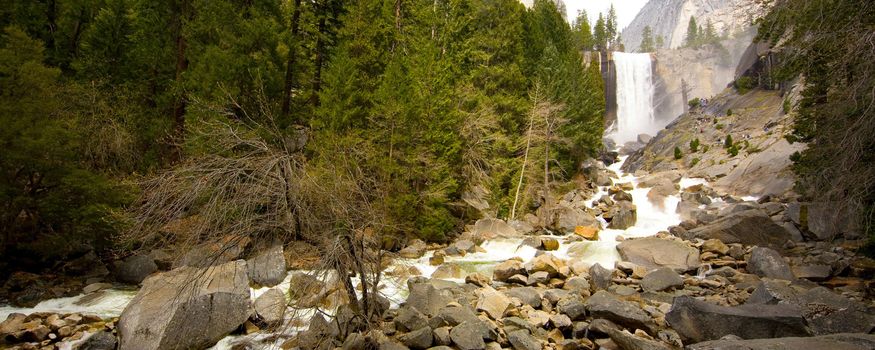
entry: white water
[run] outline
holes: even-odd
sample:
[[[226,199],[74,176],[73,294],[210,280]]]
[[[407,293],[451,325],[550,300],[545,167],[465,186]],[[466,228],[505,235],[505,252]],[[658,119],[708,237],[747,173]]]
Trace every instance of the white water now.
[[[631,53],[615,52],[613,56],[616,72],[617,118],[616,129],[609,136],[621,145],[627,142],[636,140],[638,135],[644,133],[652,136],[663,127],[656,122],[653,107],[654,88],[652,74],[651,56],[647,53]]]

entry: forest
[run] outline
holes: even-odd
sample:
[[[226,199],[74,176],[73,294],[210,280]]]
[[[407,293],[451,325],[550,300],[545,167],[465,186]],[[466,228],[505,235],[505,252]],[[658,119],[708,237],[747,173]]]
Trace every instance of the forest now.
[[[445,242],[470,216],[462,204],[466,193],[483,193],[498,218],[531,210],[553,182],[571,178],[579,161],[596,154],[602,143],[604,99],[598,66],[580,54],[608,42],[597,30],[598,44],[592,42],[589,25],[569,25],[552,1],[536,1],[531,10],[514,0],[393,1],[145,0],[14,1],[0,10],[0,99],[3,151],[0,155],[0,254],[20,268],[38,269],[93,248],[106,258],[147,245],[202,242],[219,233],[243,233],[272,238],[316,239],[330,232],[372,227],[392,239],[420,238],[435,242]],[[187,235],[169,235],[167,225],[182,221]]]

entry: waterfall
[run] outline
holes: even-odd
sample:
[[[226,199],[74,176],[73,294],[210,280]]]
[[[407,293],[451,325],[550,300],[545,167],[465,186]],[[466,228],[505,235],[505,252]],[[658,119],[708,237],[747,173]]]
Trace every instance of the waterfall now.
[[[653,136],[661,128],[655,121],[653,105],[654,90],[650,54],[646,53],[632,53],[614,52],[613,57],[616,73],[617,117],[616,129],[611,136],[619,145],[637,139],[638,134],[645,133]]]

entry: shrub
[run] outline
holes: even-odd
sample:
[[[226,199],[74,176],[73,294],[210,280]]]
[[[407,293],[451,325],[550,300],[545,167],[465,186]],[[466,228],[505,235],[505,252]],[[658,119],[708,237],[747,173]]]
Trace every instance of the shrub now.
[[[784,99],[782,107],[783,109],[784,114],[788,114],[791,110],[792,109],[792,105],[790,100],[789,97]]]
[[[734,144],[733,145],[733,140],[731,134],[728,134],[724,142],[724,148],[731,148]]]
[[[698,138],[696,138],[690,141],[690,148],[691,152],[697,152],[700,144],[700,142]]]
[[[737,90],[739,94],[743,95],[745,94],[755,87],[755,82],[753,78],[744,76],[746,77],[741,77],[737,79],[734,83],[734,85]]]
[[[703,153],[707,153],[708,152],[710,148],[709,145],[704,145],[703,148]]]
[[[674,150],[674,158],[677,160],[681,159],[683,156],[682,152],[679,147],[676,146]]]
[[[714,127],[718,130],[722,130],[724,127],[724,125],[722,124],[718,124]]]
[[[733,114],[733,112],[731,108],[727,110],[726,115],[728,116],[732,116]]]
[[[694,167],[700,162],[700,158],[694,158],[691,160],[690,167]]]
[[[690,109],[692,110],[698,108],[701,104],[701,102],[699,98],[694,98],[690,100],[689,99],[688,104]]]
[[[734,145],[730,147],[729,147],[728,151],[731,156],[734,157],[738,155],[739,150],[737,146],[738,145]]]

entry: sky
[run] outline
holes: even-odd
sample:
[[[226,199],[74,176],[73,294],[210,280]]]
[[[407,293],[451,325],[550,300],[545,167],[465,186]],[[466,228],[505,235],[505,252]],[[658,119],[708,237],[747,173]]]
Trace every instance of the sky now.
[[[607,13],[611,4],[614,5],[617,15],[619,27],[621,30],[631,23],[641,8],[646,4],[647,0],[564,0],[568,13],[569,22],[576,18],[578,10],[582,9],[586,11],[590,22],[594,23],[597,18],[599,12]]]

